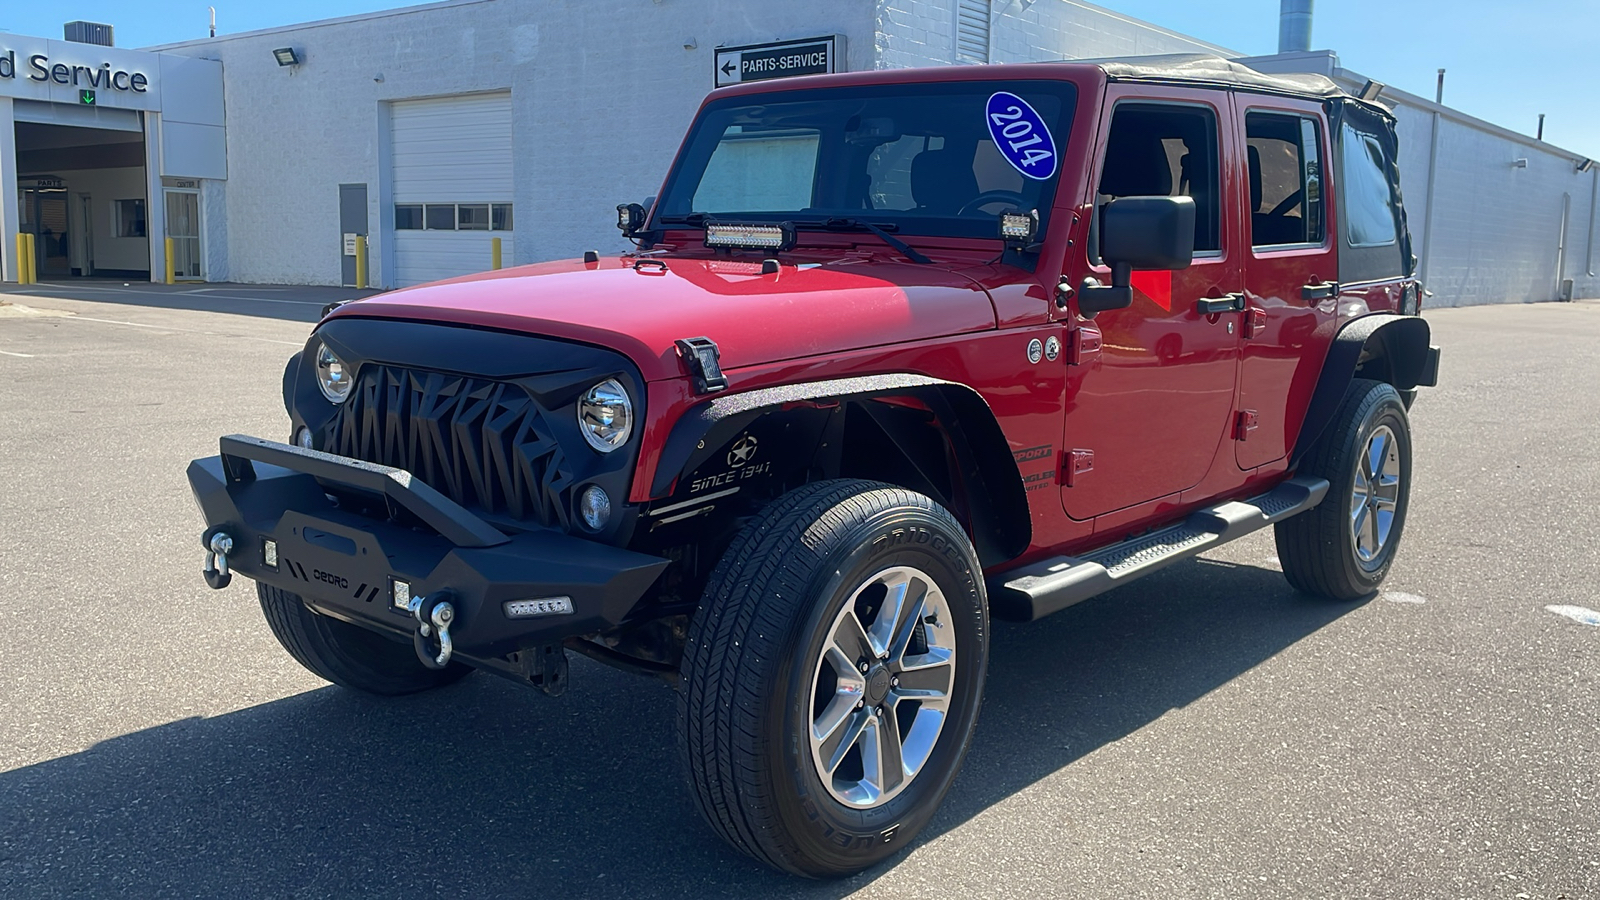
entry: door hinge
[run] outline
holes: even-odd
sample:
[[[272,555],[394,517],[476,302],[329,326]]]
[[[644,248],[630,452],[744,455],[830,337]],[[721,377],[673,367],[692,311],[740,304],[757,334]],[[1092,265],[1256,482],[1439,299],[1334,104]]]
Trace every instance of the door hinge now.
[[[1071,335],[1071,351],[1069,357],[1069,364],[1076,366],[1086,365],[1098,355],[1103,345],[1103,337],[1099,328],[1091,324],[1082,324]]]
[[[1259,417],[1256,410],[1242,410],[1237,413],[1234,437],[1237,441],[1247,441],[1249,432],[1256,430],[1259,426]]]
[[[1250,307],[1246,312],[1244,327],[1244,337],[1248,339],[1258,337],[1265,331],[1267,323],[1266,309],[1258,307]]]
[[[1065,455],[1065,463],[1062,477],[1065,485],[1069,487],[1075,486],[1079,477],[1093,470],[1094,452],[1088,449],[1071,449]]]

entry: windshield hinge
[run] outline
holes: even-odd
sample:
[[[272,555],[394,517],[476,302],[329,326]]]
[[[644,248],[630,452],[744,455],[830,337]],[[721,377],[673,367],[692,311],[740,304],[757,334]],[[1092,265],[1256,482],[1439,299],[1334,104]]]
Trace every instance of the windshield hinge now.
[[[693,379],[695,392],[701,394],[725,390],[728,386],[728,382],[720,367],[720,352],[716,343],[706,336],[684,339],[677,339],[675,343],[686,368]]]

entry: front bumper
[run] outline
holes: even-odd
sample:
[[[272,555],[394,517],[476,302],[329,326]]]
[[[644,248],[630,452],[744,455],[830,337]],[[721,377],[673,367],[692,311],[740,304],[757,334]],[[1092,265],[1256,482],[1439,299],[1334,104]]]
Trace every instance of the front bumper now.
[[[418,625],[410,612],[395,603],[395,581],[406,583],[412,596],[448,594],[457,618],[451,629],[457,658],[490,661],[516,651],[599,631],[622,622],[669,561],[549,530],[507,535],[402,470],[236,434],[221,439],[220,455],[192,461],[188,478],[205,520],[204,545],[219,531],[233,538],[227,561],[232,571],[297,594],[318,612],[408,641]],[[505,610],[506,602],[569,597],[572,611],[513,619]],[[392,514],[389,521],[342,508],[330,495],[361,495]],[[275,543],[276,565],[268,565],[267,541]]]

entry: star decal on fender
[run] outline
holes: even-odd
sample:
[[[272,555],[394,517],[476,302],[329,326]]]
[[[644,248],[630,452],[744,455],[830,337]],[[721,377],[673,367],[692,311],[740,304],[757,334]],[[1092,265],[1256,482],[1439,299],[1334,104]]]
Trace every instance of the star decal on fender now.
[[[757,439],[749,435],[744,435],[732,447],[727,457],[728,465],[732,467],[742,466],[751,460],[755,454],[758,446]]]

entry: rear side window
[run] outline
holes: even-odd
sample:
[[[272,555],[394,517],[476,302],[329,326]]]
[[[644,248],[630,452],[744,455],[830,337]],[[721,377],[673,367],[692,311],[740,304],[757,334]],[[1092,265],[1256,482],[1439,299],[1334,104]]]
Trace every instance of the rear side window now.
[[[1295,115],[1252,112],[1246,118],[1252,244],[1257,247],[1322,243],[1324,235],[1324,225],[1319,124],[1316,119]]]
[[[1375,136],[1360,132],[1346,124],[1343,128],[1342,154],[1341,158],[1344,182],[1346,238],[1351,247],[1373,247],[1390,245],[1398,239],[1392,195],[1386,172],[1383,147]]]

